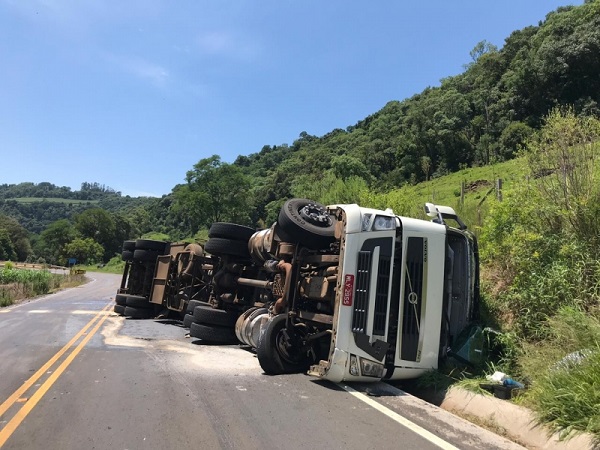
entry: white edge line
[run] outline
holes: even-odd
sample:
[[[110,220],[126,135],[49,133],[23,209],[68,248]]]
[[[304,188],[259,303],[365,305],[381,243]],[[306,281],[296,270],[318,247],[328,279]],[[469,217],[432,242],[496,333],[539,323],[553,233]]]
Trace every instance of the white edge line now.
[[[360,392],[346,385],[339,383],[336,384],[355,397],[387,416],[401,425],[411,430],[433,444],[443,449],[450,450],[459,450],[458,448],[447,442],[430,432],[402,416],[384,406]]]

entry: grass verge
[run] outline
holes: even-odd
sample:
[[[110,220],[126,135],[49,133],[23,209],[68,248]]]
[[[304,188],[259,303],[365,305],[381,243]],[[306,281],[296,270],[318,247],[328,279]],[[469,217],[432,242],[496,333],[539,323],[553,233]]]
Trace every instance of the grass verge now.
[[[6,267],[0,271],[0,307],[6,307],[26,299],[54,292],[58,290],[83,284],[86,278],[82,275],[60,274],[52,273],[47,270],[32,270],[8,268]]]

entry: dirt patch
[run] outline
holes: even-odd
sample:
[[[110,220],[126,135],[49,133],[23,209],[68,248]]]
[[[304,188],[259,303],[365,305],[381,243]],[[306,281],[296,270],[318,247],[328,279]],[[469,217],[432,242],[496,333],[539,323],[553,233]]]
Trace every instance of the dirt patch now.
[[[477,180],[465,184],[465,191],[468,192],[473,192],[483,188],[490,187],[492,186],[492,182],[491,182],[487,180]]]

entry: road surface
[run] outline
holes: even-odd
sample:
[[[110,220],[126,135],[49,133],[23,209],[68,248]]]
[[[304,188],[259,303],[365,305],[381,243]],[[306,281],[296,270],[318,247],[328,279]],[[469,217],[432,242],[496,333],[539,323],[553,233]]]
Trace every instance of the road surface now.
[[[126,319],[112,313],[113,299],[121,277],[107,274],[87,274],[93,281],[81,286],[0,310],[0,448],[37,450],[124,449],[304,449],[309,448],[344,449],[500,449],[521,447],[410,396],[385,383],[348,385],[323,382],[304,375],[266,376],[262,371],[254,354],[236,345],[224,346],[207,345],[186,336],[186,331],[178,322]]]

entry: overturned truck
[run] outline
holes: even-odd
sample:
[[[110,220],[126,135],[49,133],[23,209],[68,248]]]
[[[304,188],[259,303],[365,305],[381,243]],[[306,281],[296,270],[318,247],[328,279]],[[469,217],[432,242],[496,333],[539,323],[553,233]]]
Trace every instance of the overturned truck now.
[[[214,224],[204,250],[211,255],[194,255],[186,268],[198,285],[183,296],[180,279],[185,269],[172,252],[157,264],[149,301],[182,313],[192,305],[193,325],[203,325],[205,334],[199,337],[211,340],[209,330],[221,330],[219,336],[235,338],[255,349],[262,369],[268,374],[302,372],[333,381],[351,380],[358,381],[413,378],[437,366],[447,355],[459,334],[477,319],[479,304],[478,252],[476,239],[451,208],[427,203],[426,210],[432,221],[397,216],[390,210],[376,210],[352,204],[324,206],[305,198],[286,201],[274,226],[253,233],[236,224]],[[230,329],[228,336],[221,329]]]

